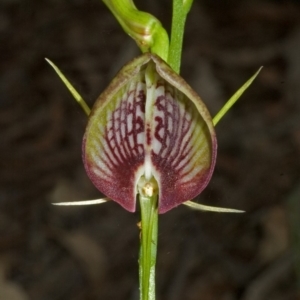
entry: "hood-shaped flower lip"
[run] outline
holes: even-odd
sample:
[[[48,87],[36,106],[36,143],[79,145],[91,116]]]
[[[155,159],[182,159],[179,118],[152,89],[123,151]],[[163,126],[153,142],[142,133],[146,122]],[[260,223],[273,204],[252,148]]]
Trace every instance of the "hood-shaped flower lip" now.
[[[215,132],[211,117],[205,105],[195,91],[159,57],[150,53],[146,53],[131,61],[122,68],[107,88],[98,98],[89,117],[88,123],[83,140],[83,161],[88,175],[96,187],[104,194],[131,212],[135,211],[137,184],[141,176],[154,176],[158,184],[159,190],[159,213],[164,213],[176,206],[199,195],[209,182],[213,172],[216,160],[217,144]]]

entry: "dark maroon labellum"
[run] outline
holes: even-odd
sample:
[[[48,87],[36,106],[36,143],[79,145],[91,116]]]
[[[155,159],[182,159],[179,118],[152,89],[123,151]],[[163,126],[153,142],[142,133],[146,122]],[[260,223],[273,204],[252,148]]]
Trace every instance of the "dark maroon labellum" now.
[[[159,213],[163,213],[182,203],[195,197],[205,188],[211,177],[215,163],[217,143],[211,118],[204,104],[199,97],[183,79],[171,69],[168,65],[155,55],[147,53],[128,63],[118,74],[108,87],[100,96],[94,106],[88,122],[83,142],[83,159],[88,175],[97,188],[108,197],[117,202],[129,211],[135,211],[135,206],[138,182],[142,177],[148,180],[154,177],[157,182],[159,191]]]

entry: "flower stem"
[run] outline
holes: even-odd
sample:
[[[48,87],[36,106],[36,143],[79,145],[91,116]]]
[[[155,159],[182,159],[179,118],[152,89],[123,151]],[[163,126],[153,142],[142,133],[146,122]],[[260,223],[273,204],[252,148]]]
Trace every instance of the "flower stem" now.
[[[168,61],[169,64],[175,72],[179,73],[180,71],[181,57],[183,40],[184,32],[184,28],[187,15],[191,7],[193,0],[173,0],[172,24],[171,31],[171,36],[169,52]]]
[[[155,270],[157,247],[158,218],[158,210],[157,206],[158,198],[157,194],[151,197],[140,194],[139,197],[141,209],[141,241],[140,245],[139,268],[140,300],[155,300]]]

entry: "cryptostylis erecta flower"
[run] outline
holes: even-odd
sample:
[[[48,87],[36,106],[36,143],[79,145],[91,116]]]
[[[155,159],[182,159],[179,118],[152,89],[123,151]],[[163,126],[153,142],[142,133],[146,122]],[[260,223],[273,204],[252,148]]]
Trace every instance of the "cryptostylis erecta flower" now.
[[[135,211],[138,184],[141,180],[148,181],[154,178],[158,186],[158,203],[159,213],[164,213],[186,201],[195,198],[207,185],[211,177],[215,165],[217,144],[213,123],[207,108],[193,89],[160,58],[154,54],[146,53],[127,64],[123,67],[104,92],[100,95],[91,111],[83,140],[83,161],[88,175],[96,187],[104,194],[131,212]]]
[[[228,101],[216,116],[212,119],[205,105],[200,98],[179,74],[184,22],[194,0],[173,0],[173,12],[170,44],[168,35],[158,19],[147,13],[137,10],[132,0],[103,0],[124,29],[135,41],[144,54],[127,63],[118,73],[103,93],[99,96],[91,111],[83,99],[63,74],[51,61],[47,60],[89,117],[82,145],[84,166],[89,177],[96,187],[110,199],[116,202],[130,212],[134,212],[136,208],[136,199],[139,198],[141,209],[141,238],[139,260],[140,300],[155,300],[155,270],[158,230],[158,213],[164,213],[181,204],[185,204],[195,209],[220,212],[243,212],[238,210],[206,206],[190,201],[201,193],[211,179],[216,160],[217,142],[214,127],[251,84],[258,74],[260,70],[249,79]],[[61,205],[81,205],[103,203],[107,199],[55,203]]]
[[[83,141],[83,159],[87,173],[97,188],[129,211],[134,211],[137,191],[141,206],[141,237],[139,266],[140,300],[155,300],[155,267],[156,261],[158,212],[163,213],[182,203],[196,209],[220,212],[244,212],[239,210],[213,207],[189,201],[201,192],[209,182],[215,165],[217,144],[214,127],[251,84],[259,73],[261,68],[230,98],[216,116],[212,120],[205,106],[199,97],[184,80],[156,55],[146,53],[125,65],[104,92],[100,95],[91,111],[83,99],[57,67],[47,59],[77,101],[89,117],[88,123]],[[107,199],[55,203],[59,205],[83,205],[103,203]]]

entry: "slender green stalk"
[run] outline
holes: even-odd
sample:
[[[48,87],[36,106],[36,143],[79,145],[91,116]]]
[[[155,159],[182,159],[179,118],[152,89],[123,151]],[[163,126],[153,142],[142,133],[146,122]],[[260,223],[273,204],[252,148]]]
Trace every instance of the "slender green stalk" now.
[[[180,71],[181,57],[183,40],[184,32],[184,28],[186,20],[187,15],[192,5],[193,0],[173,0],[173,7],[172,20],[171,35],[170,46],[168,60],[169,64],[175,72],[179,73]]]
[[[156,192],[144,193],[141,188],[139,195],[140,204],[141,208],[141,241],[140,246],[139,267],[140,300],[155,300],[155,270],[157,250],[158,222],[158,196]],[[153,186],[150,182],[150,187],[153,192]],[[147,182],[145,186],[149,184]]]

